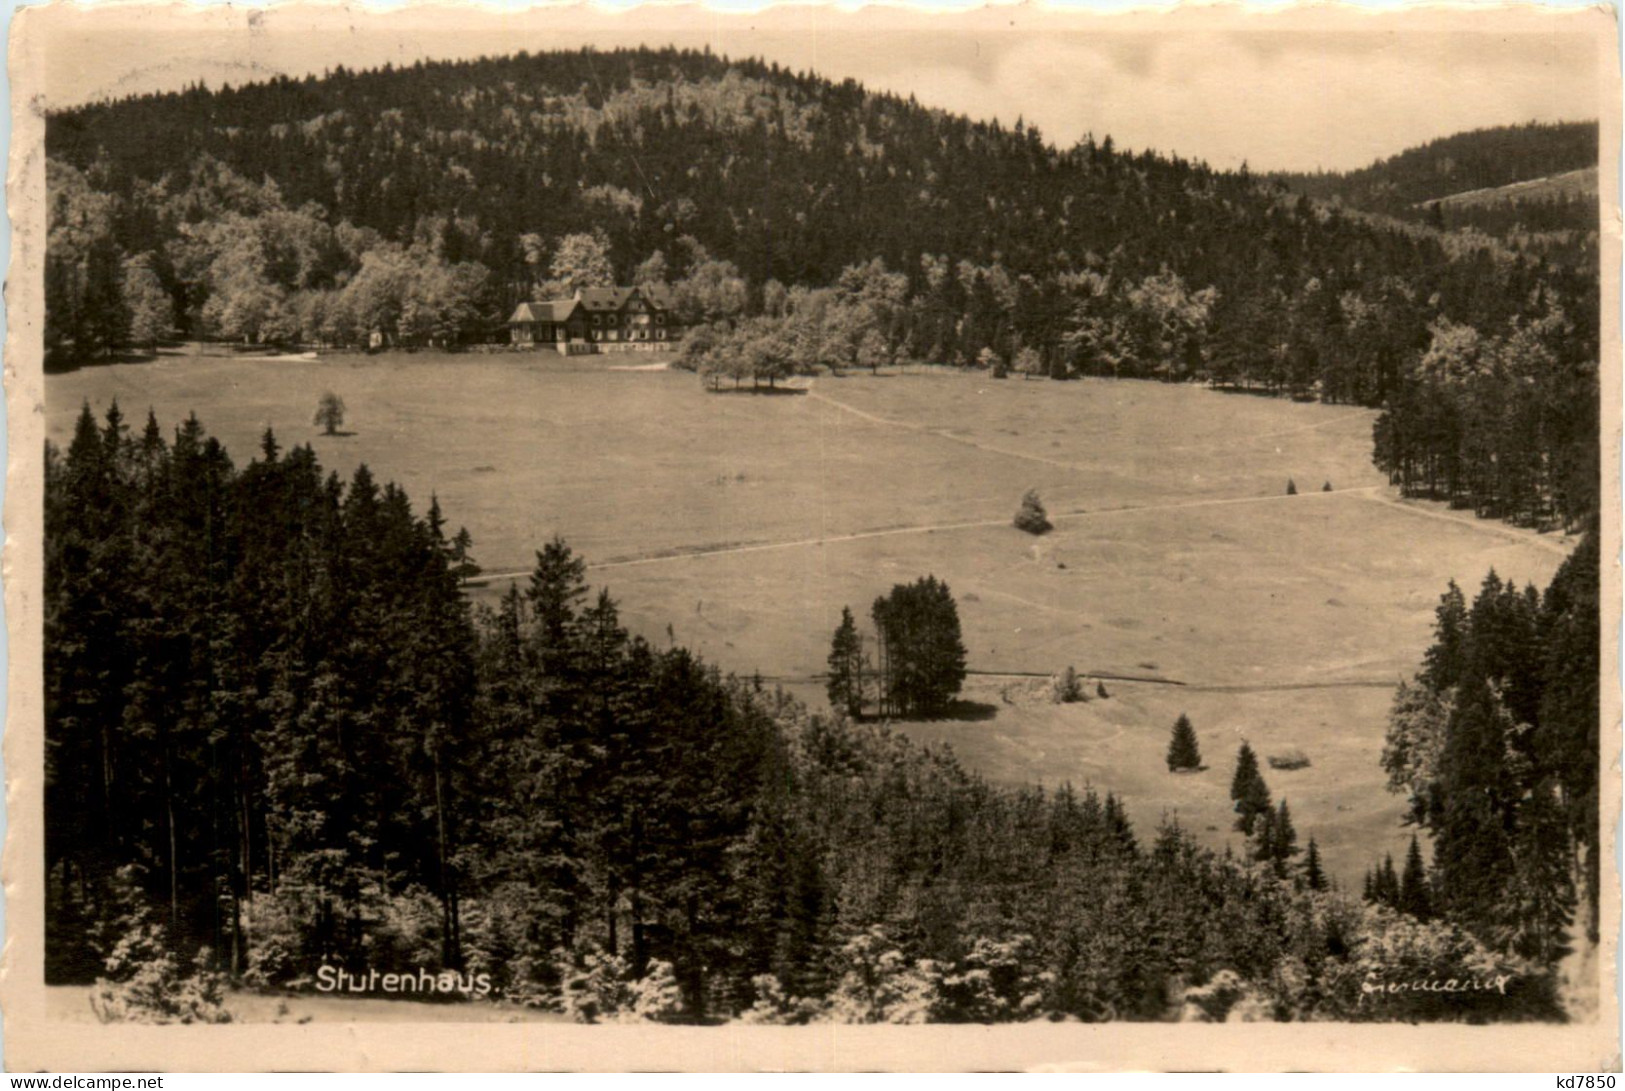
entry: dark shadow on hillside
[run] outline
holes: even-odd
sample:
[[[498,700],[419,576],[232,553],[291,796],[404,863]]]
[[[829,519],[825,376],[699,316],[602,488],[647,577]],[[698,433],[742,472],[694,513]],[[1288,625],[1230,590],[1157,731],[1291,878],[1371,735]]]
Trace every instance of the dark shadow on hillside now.
[[[737,388],[731,387],[707,387],[707,392],[713,394],[729,394],[767,396],[804,395],[808,392],[805,388],[785,387],[748,387],[742,386]]]
[[[947,709],[935,715],[920,718],[941,721],[972,722],[986,722],[995,719],[998,711],[996,706],[983,702],[960,699],[952,702]]]
[[[47,359],[43,369],[46,374],[69,374],[83,369],[118,365],[151,363],[159,359],[165,353],[123,352],[87,359]]]
[[[331,438],[346,438],[354,436],[358,434],[354,431],[340,429],[330,433],[326,432],[321,433],[317,436],[322,439]]]
[[[1246,387],[1237,385],[1221,384],[1212,384],[1207,387],[1212,391],[1224,394],[1249,396],[1270,399],[1280,399],[1288,396],[1287,392],[1260,386]],[[1314,400],[1312,396],[1307,400]]]

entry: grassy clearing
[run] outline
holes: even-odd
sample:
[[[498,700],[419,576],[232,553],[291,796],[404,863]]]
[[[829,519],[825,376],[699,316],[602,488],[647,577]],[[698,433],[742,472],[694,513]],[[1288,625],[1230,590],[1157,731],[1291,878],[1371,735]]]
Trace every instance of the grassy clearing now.
[[[1290,796],[1301,839],[1316,835],[1332,875],[1351,884],[1379,852],[1404,848],[1400,801],[1384,793],[1377,763],[1392,684],[1411,672],[1428,641],[1435,600],[1450,577],[1471,591],[1488,571],[1544,586],[1562,559],[1563,544],[1424,504],[1397,503],[1369,461],[1371,412],[1138,382],[1027,382],[945,372],[818,379],[805,397],[710,397],[688,373],[611,371],[600,360],[417,355],[316,360],[172,358],[48,377],[48,434],[65,443],[82,399],[101,410],[113,396],[136,419],[151,405],[168,425],[192,411],[244,461],[268,424],[285,444],[312,442],[325,465],[346,474],[360,461],[405,486],[421,507],[435,491],[455,524],[467,524],[486,572],[523,574],[543,541],[558,532],[597,566],[590,578],[612,589],[631,628],[662,644],[668,633],[728,669],[782,680],[817,703],[828,640],[844,602],[860,614],[893,584],[933,572],[955,590],[973,671],[1117,673],[1188,683],[1184,687],[1108,683],[1113,699],[1064,707],[1004,698],[1009,681],[977,676],[960,719],[904,728],[922,739],[951,743],[968,765],[1000,780],[1087,781],[1123,794],[1142,829],[1167,810],[1217,846],[1229,840],[1228,773],[1242,735],[1263,755],[1302,748],[1310,767],[1264,774],[1275,792]],[[1171,778],[1162,760],[1170,725],[1182,710],[1196,723],[1209,772]],[[1056,528],[1037,540],[1009,525],[1025,490],[1037,488]],[[310,420],[325,389],[345,399],[349,437],[324,438]],[[507,585],[500,577],[475,594],[488,599]]]

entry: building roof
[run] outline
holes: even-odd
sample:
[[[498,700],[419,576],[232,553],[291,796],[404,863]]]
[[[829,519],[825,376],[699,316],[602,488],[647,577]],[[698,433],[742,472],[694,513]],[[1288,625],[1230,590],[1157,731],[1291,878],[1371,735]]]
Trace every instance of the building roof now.
[[[644,299],[653,307],[663,310],[671,310],[675,308],[675,298],[670,288],[662,284],[647,284],[638,286],[638,290]]]
[[[654,309],[668,311],[674,309],[675,299],[669,287],[655,284],[581,289],[574,298],[548,301],[533,301],[520,303],[508,320],[510,324],[537,322],[562,322],[567,320],[578,305],[589,313],[617,313],[636,295],[644,300]]]
[[[520,303],[508,320],[509,324],[537,322],[559,322],[566,321],[575,309],[578,301],[574,299],[553,301],[533,301]]]
[[[629,299],[635,289],[630,287],[600,287],[582,289],[576,295],[585,309],[590,312],[619,311]]]

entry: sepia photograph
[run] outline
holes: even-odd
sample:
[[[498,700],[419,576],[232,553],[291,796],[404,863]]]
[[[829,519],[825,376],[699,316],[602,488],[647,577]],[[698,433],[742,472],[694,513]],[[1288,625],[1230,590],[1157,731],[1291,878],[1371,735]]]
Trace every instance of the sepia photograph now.
[[[1619,1071],[1619,67],[1612,9],[1199,9],[1107,14],[1081,7],[397,8],[120,4],[26,8],[12,22],[6,588],[8,659],[5,1031],[8,1066],[36,1070],[663,1069],[1262,1069]]]

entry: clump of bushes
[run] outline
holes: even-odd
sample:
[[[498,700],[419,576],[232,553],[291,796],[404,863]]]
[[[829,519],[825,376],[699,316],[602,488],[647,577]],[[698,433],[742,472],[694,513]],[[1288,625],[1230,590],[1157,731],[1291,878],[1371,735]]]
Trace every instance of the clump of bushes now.
[[[1053,529],[1053,524],[1047,519],[1047,514],[1035,489],[1029,489],[1023,497],[1020,507],[1013,520],[1013,525],[1020,530],[1035,535],[1042,535]]]
[[[172,949],[165,928],[154,919],[151,909],[138,898],[134,867],[122,868],[116,880],[123,909],[120,921],[122,933],[105,960],[106,976],[98,978],[89,996],[91,1008],[101,1023],[126,1022],[153,1024],[215,1024],[231,1022],[231,1014],[224,1008],[225,976],[210,968],[210,949],[201,947],[186,967]]]
[[[1303,750],[1294,747],[1277,754],[1270,755],[1267,760],[1270,768],[1280,770],[1295,770],[1311,766],[1311,760]]]
[[[1057,704],[1074,703],[1086,699],[1083,684],[1071,665],[1051,678],[1051,701]]]
[[[589,951],[577,963],[567,957],[564,969],[561,1005],[565,1013],[576,1021],[590,1024],[604,1022],[676,1022],[682,1018],[682,997],[672,964],[663,960],[653,960],[641,980],[634,977],[626,959],[600,951]]]

